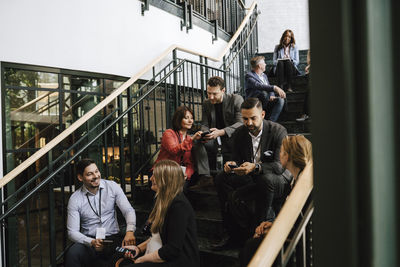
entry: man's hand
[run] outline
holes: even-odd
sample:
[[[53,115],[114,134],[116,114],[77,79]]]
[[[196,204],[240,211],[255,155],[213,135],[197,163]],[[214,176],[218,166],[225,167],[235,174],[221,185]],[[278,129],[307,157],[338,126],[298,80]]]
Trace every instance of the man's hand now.
[[[133,232],[132,231],[128,231],[125,236],[122,242],[122,247],[125,246],[131,245],[135,245],[136,243],[135,237]]]
[[[274,101],[276,98],[276,96],[272,96],[272,94],[269,99],[270,102]]]
[[[265,221],[261,223],[255,230],[254,238],[256,238],[268,233],[272,225],[272,222],[266,221]]]
[[[244,163],[240,165],[240,167],[234,169],[233,172],[238,175],[241,176],[246,175],[250,173],[255,169],[256,165],[253,163],[248,162],[244,162]]]
[[[280,96],[278,97],[285,98],[286,98],[286,94],[282,89],[277,86],[274,86],[274,91]]]
[[[104,247],[103,244],[103,240],[101,239],[93,239],[91,242],[91,246],[97,251],[102,251]]]
[[[205,136],[204,139],[206,140],[210,140],[215,139],[219,136],[221,136],[225,135],[225,130],[222,129],[212,128],[210,129],[210,133]]]
[[[235,161],[227,161],[224,166],[224,172],[227,173],[231,173],[232,170],[233,169],[228,166],[230,165],[237,165]]]

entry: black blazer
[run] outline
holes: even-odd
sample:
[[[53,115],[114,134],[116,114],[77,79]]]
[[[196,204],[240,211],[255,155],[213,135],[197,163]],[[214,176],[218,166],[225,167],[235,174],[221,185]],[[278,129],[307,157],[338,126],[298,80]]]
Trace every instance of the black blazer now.
[[[277,123],[271,121],[263,120],[263,130],[261,138],[261,162],[262,173],[266,173],[273,168],[281,168],[280,163],[280,149],[282,142],[283,138],[287,137],[287,132],[285,128],[281,125]],[[245,162],[252,162],[253,153],[253,149],[251,137],[248,130],[244,125],[235,131],[233,138],[234,142],[233,151],[233,160],[239,165]]]
[[[161,258],[167,262],[162,265],[164,266],[185,267],[196,267],[200,266],[200,262],[197,238],[197,230],[194,211],[191,205],[183,193],[179,193],[175,198],[168,209],[160,235],[162,242],[162,246],[158,252]]]

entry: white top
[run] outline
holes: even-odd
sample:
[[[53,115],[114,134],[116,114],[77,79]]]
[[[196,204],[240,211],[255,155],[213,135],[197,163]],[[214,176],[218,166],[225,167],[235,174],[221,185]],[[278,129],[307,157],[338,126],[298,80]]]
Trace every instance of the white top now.
[[[162,243],[161,238],[159,233],[152,233],[152,237],[151,237],[149,242],[147,244],[146,250],[145,254],[148,254],[157,251],[162,247]]]

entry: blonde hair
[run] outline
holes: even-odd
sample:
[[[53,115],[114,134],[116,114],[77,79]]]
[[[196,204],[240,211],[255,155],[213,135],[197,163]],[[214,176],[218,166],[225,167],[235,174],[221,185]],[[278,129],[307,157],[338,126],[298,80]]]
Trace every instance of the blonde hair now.
[[[282,144],[284,150],[288,155],[288,161],[291,161],[295,167],[297,167],[302,171],[309,162],[312,162],[312,146],[311,142],[302,135],[297,135],[293,136],[287,136],[283,139]]]
[[[175,161],[169,160],[161,160],[154,165],[153,173],[156,184],[158,188],[156,195],[156,199],[154,207],[149,216],[149,221],[152,222],[151,231],[155,233],[161,232],[165,217],[167,211],[174,198],[183,191],[184,179],[182,168]]]

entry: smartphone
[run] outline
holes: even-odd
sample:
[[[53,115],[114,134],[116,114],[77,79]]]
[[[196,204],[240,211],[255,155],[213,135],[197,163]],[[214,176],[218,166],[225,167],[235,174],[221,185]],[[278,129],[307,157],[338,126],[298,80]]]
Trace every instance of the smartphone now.
[[[136,251],[131,249],[119,247],[118,246],[115,248],[116,252],[123,254],[125,254],[127,252],[132,252],[130,253],[134,256],[136,255]]]
[[[228,165],[231,169],[238,168],[237,164],[228,164]]]
[[[203,138],[208,134],[211,132],[207,131],[205,133],[204,131],[201,135],[202,139]]]

